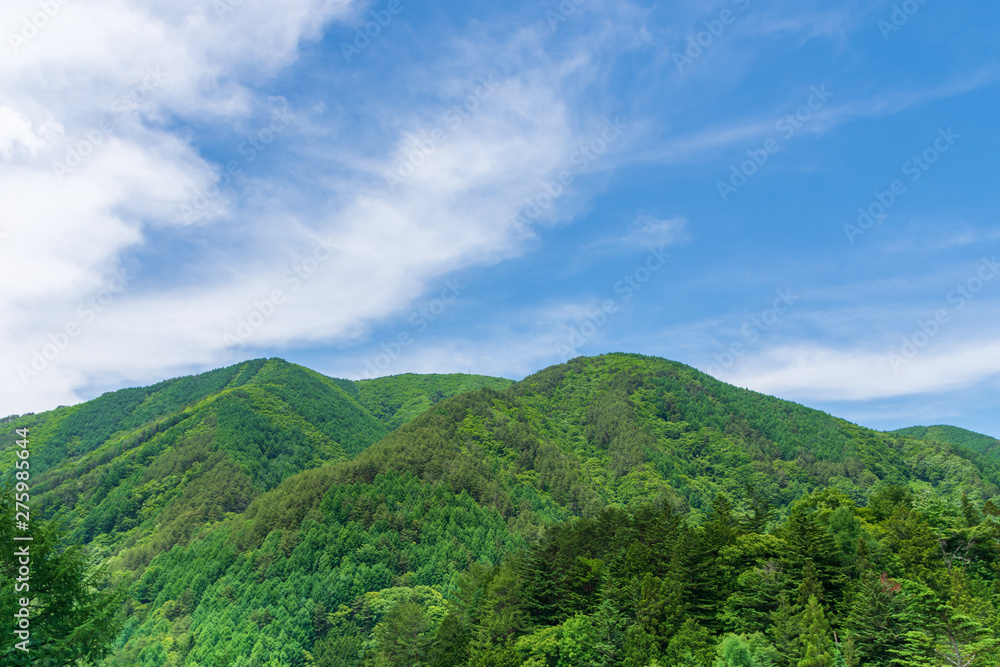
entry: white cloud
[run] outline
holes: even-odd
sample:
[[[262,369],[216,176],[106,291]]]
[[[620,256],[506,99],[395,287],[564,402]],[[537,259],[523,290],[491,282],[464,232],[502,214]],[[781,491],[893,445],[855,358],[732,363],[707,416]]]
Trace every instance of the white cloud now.
[[[160,128],[167,118],[188,120],[246,115],[262,103],[246,82],[270,74],[295,59],[300,40],[317,37],[322,24],[346,11],[347,2],[297,0],[276,5],[260,0],[246,0],[219,17],[215,9],[227,4],[195,1],[141,3],[116,0],[75,0],[69,3],[50,2],[48,14],[34,1],[7,2],[0,9],[0,25],[12,26],[1,47],[8,50],[0,60],[0,201],[4,202],[0,252],[0,313],[0,346],[5,374],[0,400],[12,410],[41,409],[72,401],[74,390],[105,371],[127,377],[132,369],[154,365],[157,376],[189,354],[207,362],[196,347],[177,355],[158,355],[161,345],[168,351],[190,300],[173,304],[172,318],[144,337],[135,335],[150,323],[127,319],[129,313],[142,317],[144,294],[117,293],[113,305],[90,322],[81,315],[81,304],[102,294],[108,280],[121,266],[124,251],[142,246],[152,226],[185,224],[177,213],[178,205],[214,180],[214,170],[190,143],[190,137]],[[18,367],[30,367],[32,357],[63,336],[68,324],[82,327],[68,345],[36,364],[45,371],[25,385],[18,378]]]
[[[644,151],[646,160],[668,165],[691,164],[717,158],[723,151],[734,148],[759,148],[755,144],[766,137],[779,138],[783,136],[779,122],[809,100],[815,88],[830,93],[829,101],[825,101],[815,111],[811,111],[808,120],[796,127],[794,138],[803,135],[822,135],[842,125],[861,118],[880,118],[894,115],[915,107],[961,95],[992,85],[998,79],[998,69],[992,65],[962,75],[946,82],[917,89],[890,89],[871,94],[840,90],[834,83],[827,90],[818,79],[813,87],[804,86],[794,91],[778,105],[767,111],[725,121],[690,131],[673,133],[662,142],[650,143]]]
[[[1000,374],[1000,341],[993,339],[966,341],[950,347],[936,347],[918,350],[912,358],[904,363],[890,361],[889,351],[879,353],[864,349],[840,349],[814,344],[801,344],[774,348],[744,362],[739,369],[721,375],[719,379],[758,391],[796,400],[861,400],[913,395],[966,388]]]
[[[404,93],[383,130],[383,145],[363,155],[342,130],[329,131],[305,115],[281,139],[293,148],[341,155],[338,165],[318,161],[289,166],[318,174],[307,184],[247,177],[233,183],[202,212],[201,225],[220,224],[210,259],[219,265],[195,284],[132,277],[125,289],[108,293],[108,281],[130,258],[148,256],[150,233],[173,238],[189,223],[177,210],[215,181],[215,168],[192,143],[194,129],[171,130],[176,119],[192,124],[244,123],[269,107],[258,85],[296,59],[300,40],[319,37],[322,24],[351,10],[347,2],[298,1],[279,4],[247,0],[220,18],[205,1],[149,4],[107,0],[80,0],[69,5],[0,68],[0,92],[0,107],[10,111],[0,145],[11,158],[0,164],[0,194],[11,212],[1,231],[9,235],[0,248],[0,281],[19,287],[0,294],[2,362],[8,374],[0,398],[10,411],[38,410],[73,401],[77,389],[87,386],[150,382],[196,366],[216,366],[260,348],[342,341],[355,337],[420,296],[428,282],[464,266],[495,263],[518,252],[532,229],[514,221],[529,199],[536,201],[558,170],[569,167],[578,144],[602,128],[602,116],[574,111],[567,97],[568,82],[593,65],[578,52],[562,63],[540,62],[537,39],[523,32],[511,43],[466,44],[466,66],[428,84],[442,97],[457,92],[457,103],[481,85],[474,74],[488,74],[488,63],[523,61],[516,75],[496,73],[496,88],[448,130],[403,182],[388,188],[385,176],[413,153],[415,140],[426,142],[440,126],[448,105],[411,104]],[[543,224],[562,220],[573,211],[580,194],[567,187],[536,220]],[[32,9],[30,2],[6,6],[4,19]],[[111,299],[97,313],[83,304],[104,294]],[[65,128],[63,134],[39,131],[44,124]],[[78,332],[62,346],[67,326]],[[72,167],[55,174],[54,162]]]

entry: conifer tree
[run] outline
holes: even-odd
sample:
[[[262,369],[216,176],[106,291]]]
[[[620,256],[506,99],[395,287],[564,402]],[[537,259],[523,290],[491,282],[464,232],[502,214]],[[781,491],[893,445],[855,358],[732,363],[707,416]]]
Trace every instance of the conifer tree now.
[[[779,605],[777,610],[771,614],[772,625],[769,630],[773,643],[782,649],[778,656],[779,664],[785,667],[795,667],[800,659],[799,650],[799,639],[802,633],[800,607],[790,602],[788,594],[783,590],[779,595]]]
[[[900,584],[887,577],[884,573],[878,575],[871,569],[863,574],[856,593],[847,622],[858,658],[860,664],[889,665],[894,657],[894,651],[900,648],[903,642],[902,636],[905,630],[902,619],[903,605],[899,598]]]
[[[109,653],[121,626],[118,609],[125,591],[109,586],[104,571],[94,568],[79,545],[67,545],[66,534],[56,519],[45,521],[33,520],[30,525],[30,540],[13,541],[15,536],[26,536],[15,528],[13,493],[8,489],[0,489],[0,627],[3,631],[3,647],[0,651],[3,664],[18,667],[25,665],[95,664]],[[14,633],[23,627],[19,622],[20,614],[26,614],[30,638],[21,651],[16,645],[24,640]],[[22,608],[22,600],[28,604]]]
[[[801,630],[800,640],[804,656],[798,663],[798,667],[833,667],[834,662],[832,637],[829,623],[821,606],[816,596],[813,595],[809,597],[801,616],[800,624]]]

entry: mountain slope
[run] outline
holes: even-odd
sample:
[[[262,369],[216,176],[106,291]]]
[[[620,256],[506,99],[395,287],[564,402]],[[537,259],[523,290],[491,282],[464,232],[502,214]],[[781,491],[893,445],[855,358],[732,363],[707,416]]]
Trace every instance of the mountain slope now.
[[[1000,458],[1000,440],[992,437],[957,427],[944,425],[938,425],[929,427],[917,426],[900,429],[892,432],[903,436],[960,446],[973,452],[995,458]]]
[[[947,443],[918,440],[869,430],[794,403],[729,386],[682,364],[636,355],[607,355],[550,367],[503,391],[480,390],[442,402],[351,462],[352,479],[368,479],[385,470],[410,471],[429,481],[448,480],[480,498],[498,493],[515,508],[524,500],[535,510],[591,515],[607,504],[632,504],[659,499],[683,511],[704,512],[719,491],[740,498],[747,483],[782,507],[812,489],[832,485],[861,503],[879,482],[907,484],[954,496],[959,487],[989,498],[997,493],[1000,471]]]
[[[757,532],[768,526],[768,504],[814,540],[825,530],[847,556],[824,554],[831,563],[854,563],[863,512],[852,508],[877,498],[871,517],[890,522],[901,501],[931,513],[942,531],[962,517],[961,509],[997,496],[1000,475],[992,464],[948,444],[871,431],[796,404],[725,385],[687,366],[651,357],[618,354],[576,360],[546,369],[504,390],[485,388],[444,399],[351,460],[300,472],[251,502],[243,514],[200,529],[187,546],[160,552],[146,568],[127,552],[111,561],[118,575],[133,581],[129,623],[113,665],[304,664],[357,665],[392,606],[417,599],[430,617],[440,624],[446,599],[458,600],[477,562],[495,566],[518,549],[542,539],[552,525],[575,516],[641,526],[648,520],[607,517],[607,507],[655,507],[657,512],[676,512],[695,527],[676,534],[671,559],[690,553],[718,554],[718,547],[698,546],[701,535],[721,514],[755,517]],[[815,527],[796,513],[797,502],[819,488],[824,500],[809,500],[812,512],[822,505],[830,528]],[[873,557],[880,564],[899,549],[896,534],[931,535],[915,524],[892,529]],[[753,558],[738,562],[764,565],[763,557],[781,552],[782,538],[760,535]],[[719,593],[690,589],[691,604],[719,606]],[[841,580],[823,569],[824,581],[837,586],[837,605],[850,600]],[[574,547],[583,559],[604,558],[598,552]],[[938,542],[929,539],[934,552],[913,558],[937,558]],[[726,541],[740,533],[728,527]]]
[[[392,429],[398,428],[441,400],[456,394],[486,387],[499,390],[514,384],[512,380],[475,375],[457,374],[404,374],[359,381],[353,384],[357,389],[357,398],[371,413]]]
[[[12,467],[14,428],[31,428],[33,487],[35,511],[47,516],[57,510],[65,512],[74,537],[115,554],[127,548],[134,563],[145,563],[160,551],[186,541],[202,525],[245,510],[251,500],[297,472],[350,458],[385,436],[405,415],[393,413],[380,420],[361,402],[358,388],[350,381],[333,379],[278,359],[259,359],[198,375],[170,380],[150,386],[108,393],[90,402],[11,420],[0,438],[0,464]],[[434,399],[474,386],[497,383],[493,378],[450,376],[433,381]],[[403,392],[411,402],[430,401],[419,392],[419,375],[402,379]],[[380,383],[391,391],[391,377]]]

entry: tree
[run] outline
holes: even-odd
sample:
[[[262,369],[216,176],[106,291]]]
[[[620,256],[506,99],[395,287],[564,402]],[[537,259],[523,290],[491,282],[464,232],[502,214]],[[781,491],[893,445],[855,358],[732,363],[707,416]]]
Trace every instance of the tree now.
[[[461,618],[452,612],[443,620],[436,633],[428,662],[433,667],[449,667],[453,665],[461,665],[466,663],[468,659],[468,645],[471,634],[467,626],[463,625]]]
[[[746,532],[763,533],[767,526],[775,515],[775,511],[773,505],[763,494],[758,491],[750,484],[744,484],[744,490],[749,508],[749,512],[742,520],[742,527]]]
[[[372,663],[373,667],[394,667],[407,664],[411,667],[422,667],[426,665],[432,642],[431,625],[423,605],[413,601],[407,601],[396,604],[376,627],[374,641],[375,657]]]
[[[715,660],[714,667],[759,667],[749,644],[740,636],[733,634],[727,634],[716,648],[718,655]]]
[[[708,630],[700,625],[693,619],[688,619],[671,639],[660,659],[661,664],[677,667],[700,667],[712,661],[714,643]]]
[[[521,563],[509,560],[498,568],[496,574],[490,581],[483,600],[480,621],[474,632],[470,645],[475,663],[485,665],[505,665],[508,659],[507,653],[512,653],[514,640],[523,633],[528,623],[528,618],[523,609],[522,588],[522,581],[519,575]]]
[[[830,627],[822,607],[816,596],[810,596],[801,617],[801,622],[802,633],[800,638],[804,651],[804,656],[798,663],[798,667],[834,667],[833,645],[830,635]]]
[[[890,579],[883,573],[879,575],[868,569],[862,576],[847,622],[860,664],[869,663],[875,665],[890,664],[894,656],[894,650],[902,646],[902,636],[905,630],[902,617],[904,609],[899,594],[901,587],[899,583]]]
[[[987,664],[986,658],[995,654],[998,648],[998,641],[975,619],[960,613],[947,613],[943,625],[942,637],[934,652],[949,665],[953,667],[971,667],[975,665]],[[953,611],[948,606],[947,611]]]
[[[771,613],[772,624],[769,630],[775,646],[782,647],[783,651],[779,656],[779,664],[786,666],[793,666],[797,664],[799,653],[797,649],[801,632],[801,617],[798,606],[791,603],[786,592],[782,591],[779,595],[779,605],[777,610]]]
[[[58,519],[30,522],[30,531],[15,530],[15,510],[11,489],[0,489],[0,626],[3,638],[2,663],[13,667],[22,665],[75,664],[95,665],[111,652],[111,645],[121,628],[120,605],[125,591],[108,585],[105,571],[92,566],[80,546],[66,543],[66,538]],[[14,644],[25,640],[24,636],[14,639],[21,626],[18,616],[26,613],[30,636],[23,651]],[[15,536],[30,536],[32,540],[14,541]]]
[[[840,567],[839,550],[831,537],[817,519],[817,513],[810,510],[806,498],[793,504],[787,520],[781,529],[781,534],[787,545],[786,561],[789,573],[801,574],[808,563],[811,563],[815,577],[821,582],[824,590],[829,593],[833,592],[842,585],[843,574]]]

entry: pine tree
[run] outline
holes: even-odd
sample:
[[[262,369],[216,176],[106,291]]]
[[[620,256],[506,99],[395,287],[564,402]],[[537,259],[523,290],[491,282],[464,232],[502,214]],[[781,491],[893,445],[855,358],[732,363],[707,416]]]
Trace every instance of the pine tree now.
[[[468,647],[471,636],[469,628],[464,625],[457,614],[449,614],[443,620],[437,631],[429,654],[428,663],[431,667],[449,667],[466,664],[469,657]]]
[[[773,517],[775,513],[773,505],[763,494],[759,492],[750,484],[745,484],[744,489],[750,512],[743,518],[741,526],[744,531],[750,533],[763,533]]]
[[[800,608],[790,602],[787,593],[783,591],[779,595],[779,605],[777,610],[771,614],[772,625],[769,630],[773,643],[782,650],[778,657],[780,665],[784,667],[795,667],[801,657],[799,653],[799,638],[802,632]]]
[[[692,619],[688,619],[671,639],[666,647],[660,660],[665,665],[670,665],[674,667],[701,667],[711,661],[714,653],[714,643],[708,630]]]
[[[824,598],[822,584],[819,580],[816,569],[812,561],[808,560],[803,568],[802,578],[798,588],[798,605],[805,607],[810,599],[814,598],[821,604]]]
[[[505,652],[512,649],[513,642],[528,626],[528,616],[523,609],[522,580],[519,574],[521,564],[513,560],[509,560],[499,567],[496,574],[491,580],[485,593],[480,620],[474,631],[470,646],[473,655],[483,664],[501,664],[505,657],[495,655],[498,651]]]
[[[977,620],[965,614],[957,612],[949,605],[945,607],[945,618],[942,623],[941,634],[934,648],[935,654],[950,667],[971,667],[975,665],[996,664],[992,659],[1000,648],[1000,641],[995,637]]]
[[[387,667],[405,664],[415,667],[426,667],[433,641],[433,628],[423,605],[412,599],[406,599],[393,605],[374,629],[372,645],[374,650],[366,664],[376,667]]]
[[[13,493],[8,489],[0,489],[0,610],[4,641],[0,654],[5,665],[26,664],[24,658],[29,656],[30,664],[93,664],[111,652],[111,645],[122,626],[118,612],[125,591],[108,586],[105,571],[94,568],[79,545],[67,545],[67,538],[57,519],[49,521],[32,520],[30,531],[31,541],[14,541],[15,535],[22,536],[20,531],[15,531]],[[14,647],[23,639],[15,634],[23,608],[30,618],[30,639],[26,653]],[[20,569],[26,560],[30,574],[26,579]],[[27,607],[21,607],[21,599],[26,601]]]
[[[838,550],[832,538],[817,520],[814,512],[810,510],[805,499],[793,504],[787,520],[780,532],[788,547],[788,552],[785,559],[789,573],[802,573],[809,562],[814,569],[815,575],[827,593],[832,593],[842,587],[844,583],[839,561]]]
[[[893,651],[901,647],[903,642],[902,637],[905,630],[902,621],[903,607],[898,595],[901,589],[898,583],[890,579],[884,573],[880,575],[870,570],[863,574],[856,593],[847,622],[858,658],[860,664],[889,665],[894,656]]]
[[[830,626],[823,609],[816,596],[810,596],[802,613],[800,623],[801,630],[800,640],[804,655],[798,663],[798,667],[832,667],[834,663],[833,648]]]

